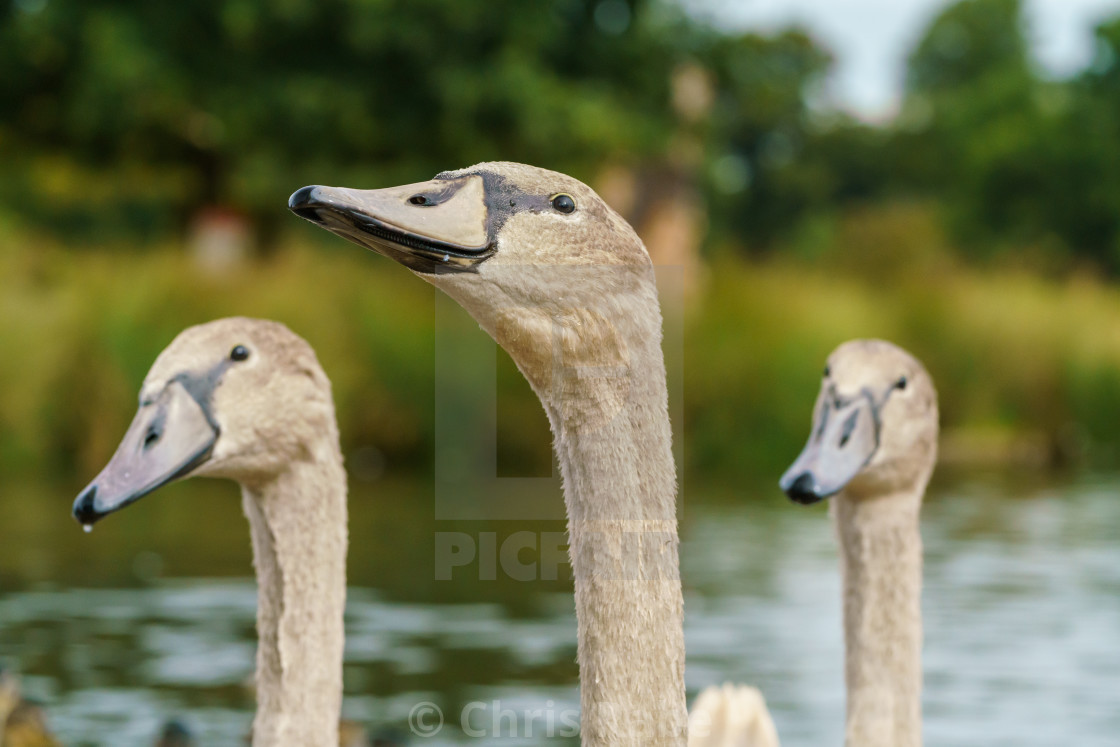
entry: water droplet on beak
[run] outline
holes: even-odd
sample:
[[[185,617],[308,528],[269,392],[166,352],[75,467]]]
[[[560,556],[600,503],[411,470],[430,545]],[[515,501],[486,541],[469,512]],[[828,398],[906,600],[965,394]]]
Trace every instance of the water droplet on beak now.
[[[82,527],[84,532],[88,534],[92,532],[93,528],[93,524],[83,524]]]
[[[449,254],[444,254],[442,259],[445,263],[449,261]]]

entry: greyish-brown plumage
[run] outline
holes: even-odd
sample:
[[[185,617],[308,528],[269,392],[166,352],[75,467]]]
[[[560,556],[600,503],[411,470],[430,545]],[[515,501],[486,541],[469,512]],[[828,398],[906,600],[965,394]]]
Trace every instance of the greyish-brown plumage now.
[[[584,745],[684,745],[686,737],[683,626],[675,500],[676,486],[661,340],[661,316],[652,263],[635,231],[587,186],[563,174],[515,163],[487,163],[439,175],[432,181],[381,190],[306,187],[293,195],[289,205],[297,214],[405,265],[459,302],[511,356],[540,399],[549,418],[563,478],[575,586],[582,713],[581,734]]]
[[[847,713],[846,740],[847,747],[921,747],[921,596],[922,548],[919,524],[920,503],[936,462],[938,430],[937,394],[929,374],[915,358],[893,344],[876,339],[846,342],[830,354],[815,408],[811,436],[802,454],[781,479],[782,488],[797,502],[810,503],[832,496],[831,511],[841,548],[846,656]]]
[[[0,667],[0,747],[60,747],[59,743],[53,736],[47,726],[45,713],[41,707],[24,699],[18,677],[10,671]]]
[[[252,732],[255,747],[334,747],[339,744],[347,534],[346,486],[330,384],[310,346],[280,323],[233,317],[186,329],[159,355],[142,385],[139,411],[110,463],[74,502],[74,516],[86,526],[173,480],[193,476],[225,477],[241,483],[244,511],[249,520],[258,582],[257,712]]]

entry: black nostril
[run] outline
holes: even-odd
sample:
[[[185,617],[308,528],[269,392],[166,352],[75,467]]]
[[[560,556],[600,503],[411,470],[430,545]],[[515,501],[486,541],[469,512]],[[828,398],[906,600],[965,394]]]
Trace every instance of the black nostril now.
[[[148,431],[143,442],[143,448],[146,450],[152,447],[156,443],[158,442],[162,435],[160,429],[159,429],[153,425]]]
[[[428,206],[432,204],[428,197],[422,194],[416,194],[409,198],[408,202],[413,205],[420,206]]]
[[[73,504],[72,513],[75,519],[83,525],[90,525],[99,518],[98,513],[95,507],[95,500],[97,492],[97,488],[94,484],[81,493]]]
[[[841,438],[839,442],[839,448],[845,447],[849,440],[857,424],[860,411],[856,410],[849,416],[843,424]]]
[[[804,472],[795,479],[792,484],[787,487],[785,491],[790,499],[800,504],[807,505],[820,501],[822,498],[818,491],[815,481],[809,472]]]

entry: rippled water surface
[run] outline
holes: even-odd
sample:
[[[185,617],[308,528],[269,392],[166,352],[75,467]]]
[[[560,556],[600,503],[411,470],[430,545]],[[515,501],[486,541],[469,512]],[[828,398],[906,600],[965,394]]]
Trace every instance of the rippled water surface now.
[[[103,522],[87,537],[66,517],[70,494],[40,487],[5,490],[0,506],[0,659],[22,670],[26,691],[46,704],[54,731],[69,745],[149,745],[167,717],[182,718],[206,745],[242,745],[254,706],[245,684],[253,671],[255,595],[245,523],[233,487],[204,482],[179,486]],[[1120,739],[1120,480],[1086,479],[1067,485],[1040,487],[977,479],[935,485],[925,506],[925,730],[928,745],[1115,747]],[[541,744],[543,733],[563,734],[578,705],[574,611],[564,568],[556,581],[483,580],[478,563],[455,569],[454,581],[434,581],[435,534],[442,531],[475,538],[494,531],[496,547],[516,531],[558,532],[563,524],[433,522],[429,486],[382,485],[353,491],[344,714],[377,730],[408,732],[408,716],[420,703],[433,703],[447,718],[437,735],[414,743],[449,744],[471,741],[459,726],[464,707],[469,728],[490,730],[484,742],[494,742],[494,718],[510,744]],[[837,555],[826,511],[790,506],[775,492],[760,491],[748,501],[690,490],[683,501],[682,550],[690,698],[703,686],[726,680],[752,682],[764,690],[786,747],[842,744],[843,715],[842,650]]]

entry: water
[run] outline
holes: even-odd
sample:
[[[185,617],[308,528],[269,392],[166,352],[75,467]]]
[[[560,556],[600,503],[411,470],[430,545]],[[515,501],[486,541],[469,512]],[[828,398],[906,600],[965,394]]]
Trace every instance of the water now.
[[[69,745],[149,745],[167,717],[183,718],[205,745],[241,745],[251,723],[255,600],[246,527],[232,486],[196,480],[103,521],[95,535],[83,535],[67,515],[72,494],[39,486],[6,490],[0,502],[0,659],[23,671],[25,690],[46,703],[53,730]],[[1120,733],[1120,481],[1088,478],[1069,485],[1038,487],[965,479],[934,487],[925,507],[925,730],[928,745],[1116,747]],[[543,534],[563,529],[556,523],[433,522],[430,486],[383,484],[353,490],[344,714],[378,729],[425,728],[436,725],[433,707],[446,719],[434,737],[414,742],[440,745],[471,742],[462,725],[493,743],[497,727],[508,744],[578,743],[574,738],[545,740],[542,734],[567,735],[578,704],[574,614],[569,581],[480,581],[479,565],[457,568],[453,582],[433,581],[433,534],[497,532],[497,542],[526,528]],[[760,491],[753,501],[693,491],[683,503],[682,550],[690,699],[703,686],[729,680],[756,684],[765,692],[785,746],[841,744],[843,720],[842,648],[837,555],[826,512],[789,505],[775,492]]]

